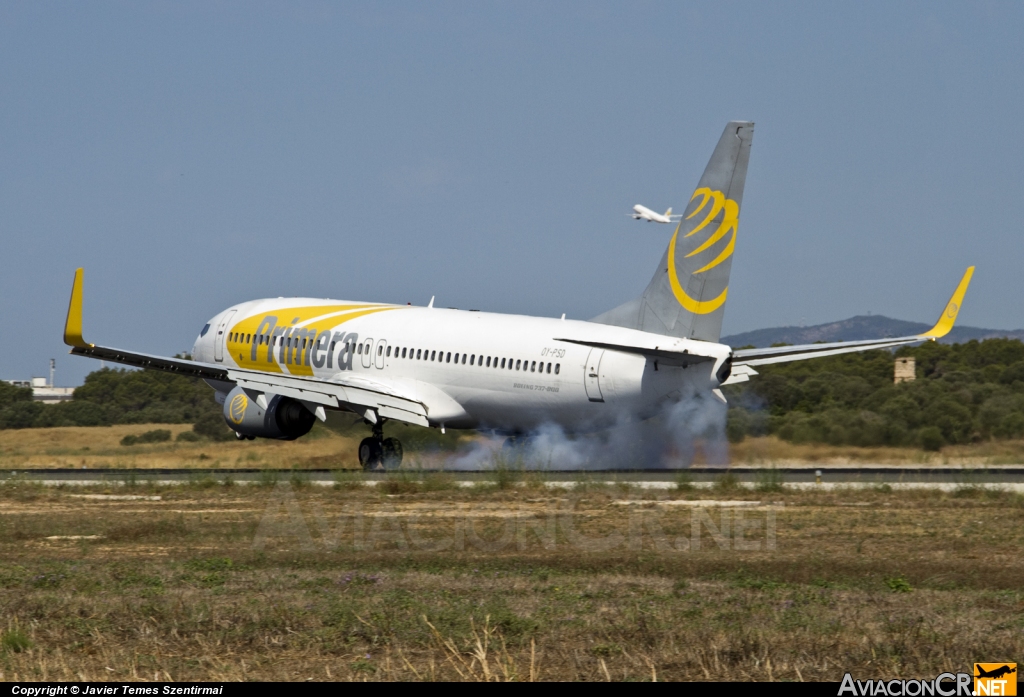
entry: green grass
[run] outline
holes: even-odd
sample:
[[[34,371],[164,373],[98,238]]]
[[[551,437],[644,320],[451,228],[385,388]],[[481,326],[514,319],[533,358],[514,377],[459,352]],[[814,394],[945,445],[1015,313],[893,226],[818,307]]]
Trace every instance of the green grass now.
[[[0,636],[0,650],[5,653],[20,653],[33,647],[33,643],[24,631],[15,628],[5,631]]]
[[[756,490],[762,492],[779,492],[783,491],[784,485],[784,478],[782,473],[773,467],[758,472],[755,487]]]

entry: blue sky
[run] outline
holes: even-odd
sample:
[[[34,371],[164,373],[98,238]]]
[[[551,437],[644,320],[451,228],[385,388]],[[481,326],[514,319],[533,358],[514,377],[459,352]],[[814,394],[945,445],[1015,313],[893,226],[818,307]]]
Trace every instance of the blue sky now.
[[[43,375],[50,356],[58,359],[58,384],[77,384],[96,363],[67,356],[60,337],[74,268],[85,266],[86,339],[164,355],[188,349],[205,320],[229,304],[256,297],[295,295],[424,304],[435,294],[438,305],[586,319],[639,294],[649,281],[672,230],[627,218],[632,204],[683,209],[726,121],[747,118],[757,123],[733,268],[725,334],[782,324],[817,323],[869,312],[922,322],[935,318],[968,263],[979,267],[959,321],[1001,329],[1024,327],[1022,144],[1019,116],[1024,110],[1024,3],[680,3],[463,3],[0,2],[0,344],[0,378]]]

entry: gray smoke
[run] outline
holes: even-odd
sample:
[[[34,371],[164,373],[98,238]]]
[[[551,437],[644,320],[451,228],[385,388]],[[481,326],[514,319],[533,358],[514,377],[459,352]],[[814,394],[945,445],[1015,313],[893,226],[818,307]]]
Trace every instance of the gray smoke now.
[[[589,470],[672,469],[688,467],[700,453],[708,464],[724,465],[728,464],[728,445],[725,435],[727,407],[709,393],[691,393],[665,404],[656,416],[643,421],[634,421],[623,413],[615,426],[594,433],[568,434],[557,424],[547,423],[529,433],[525,441],[513,448],[504,447],[505,438],[497,437],[478,440],[456,454],[445,466],[456,470],[487,470],[502,466],[538,470]]]

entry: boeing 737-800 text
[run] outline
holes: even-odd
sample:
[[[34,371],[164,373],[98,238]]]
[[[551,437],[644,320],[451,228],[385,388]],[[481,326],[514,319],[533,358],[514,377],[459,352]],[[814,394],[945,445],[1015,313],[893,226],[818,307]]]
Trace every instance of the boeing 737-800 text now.
[[[571,432],[598,431],[626,418],[645,419],[684,396],[707,392],[724,401],[719,386],[749,380],[758,365],[895,346],[942,337],[952,328],[974,268],[969,268],[933,329],[920,335],[866,341],[734,350],[719,341],[753,129],[750,122],[729,122],[643,296],[588,321],[582,321],[339,300],[300,298],[254,300],[233,306],[214,316],[198,335],[190,360],[137,353],[87,343],[82,334],[82,268],[76,271],[64,335],[72,354],[202,378],[213,388],[228,425],[241,438],[295,439],[308,433],[316,420],[340,411],[361,415],[372,432],[360,445],[359,458],[365,468],[398,466],[403,455],[400,442],[383,434],[389,419],[433,428],[486,429],[512,436],[525,435],[549,422]]]

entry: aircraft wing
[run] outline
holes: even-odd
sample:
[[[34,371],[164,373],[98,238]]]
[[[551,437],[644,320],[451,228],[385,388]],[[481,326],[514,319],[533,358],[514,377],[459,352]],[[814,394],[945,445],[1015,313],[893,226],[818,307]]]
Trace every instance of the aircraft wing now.
[[[929,340],[933,341],[946,335],[953,327],[974,270],[973,266],[967,269],[959,284],[936,324],[928,331],[919,335],[860,341],[825,343],[752,349],[741,349],[733,351],[733,366],[753,366],[802,360],[818,357],[894,347]],[[756,371],[747,371],[745,375],[756,374]]]
[[[233,383],[254,394],[254,400],[261,394],[281,395],[299,400],[316,414],[318,407],[350,410],[373,422],[378,416],[423,426],[429,426],[427,418],[429,408],[425,401],[399,388],[356,376],[346,376],[329,381],[307,377],[279,375],[174,357],[166,357],[95,345],[84,341],[82,334],[82,269],[77,269],[64,334],[64,342],[72,348],[70,353],[135,367],[164,371],[209,380]]]

